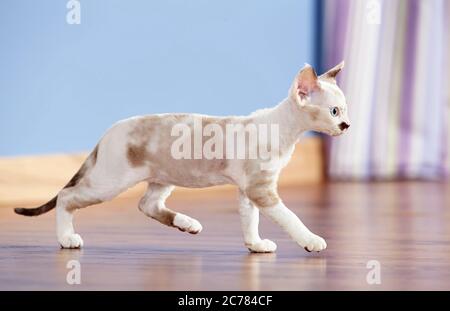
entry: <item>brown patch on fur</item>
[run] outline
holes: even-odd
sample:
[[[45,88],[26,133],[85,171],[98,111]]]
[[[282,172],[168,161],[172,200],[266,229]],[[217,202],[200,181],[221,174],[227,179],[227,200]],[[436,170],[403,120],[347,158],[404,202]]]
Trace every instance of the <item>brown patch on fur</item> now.
[[[173,222],[176,215],[176,212],[171,211],[173,210],[166,209],[162,211],[159,211],[156,215],[151,215],[150,217],[166,225],[174,227],[174,226]]]
[[[138,120],[134,128],[128,134],[131,139],[137,143],[148,143],[151,137],[154,133],[156,124],[162,120],[159,117],[155,116],[146,116]]]
[[[72,187],[76,186],[83,177],[88,169],[93,167],[95,164],[97,160],[98,152],[98,144],[93,150],[86,160],[82,165],[79,170],[70,180],[65,186],[63,189]]]
[[[127,147],[127,157],[128,161],[131,165],[131,166],[136,167],[143,166],[146,162],[147,157],[148,159],[148,153],[146,148],[146,144],[136,145],[129,144]]]
[[[127,159],[131,166],[136,167],[144,166],[151,156],[147,149],[147,146],[152,136],[159,134],[155,134],[156,130],[156,126],[160,125],[160,118],[156,116],[146,116],[139,120],[135,126],[128,134],[131,140],[127,147]],[[181,118],[181,114],[180,116],[172,116],[177,119]]]
[[[78,181],[83,177],[86,170],[86,167],[83,163],[83,165],[79,170],[70,180],[66,185],[64,188],[69,188],[74,186],[77,185]]]
[[[217,168],[218,170],[223,171],[228,167],[228,161],[224,159],[219,161],[218,160]]]
[[[91,164],[92,168],[96,163],[98,154],[98,145],[96,145],[96,146],[92,152],[90,156],[91,158]]]
[[[262,208],[267,207],[272,207],[276,205],[281,201],[277,193],[276,188],[276,181],[273,177],[269,176],[261,176],[253,182],[245,189],[245,193],[252,203],[253,203],[258,207]]]
[[[275,191],[267,189],[253,189],[246,193],[247,194],[252,202],[258,207],[264,208],[267,207],[272,207],[278,204],[280,201],[279,197]]]
[[[74,201],[69,204],[65,207],[67,211],[72,212],[78,209],[79,209],[92,205],[101,203],[104,201],[97,199],[93,199],[91,200],[83,200],[82,202],[78,201]]]

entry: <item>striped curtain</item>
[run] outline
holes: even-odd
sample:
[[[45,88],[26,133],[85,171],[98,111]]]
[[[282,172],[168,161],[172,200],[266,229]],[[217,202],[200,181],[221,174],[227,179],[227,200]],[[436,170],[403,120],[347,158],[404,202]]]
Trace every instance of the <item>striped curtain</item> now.
[[[346,95],[352,128],[344,136],[327,140],[328,171],[331,178],[346,179],[398,179],[411,178],[439,180],[448,177],[450,169],[450,45],[450,0],[323,0],[322,5],[322,67],[329,68],[344,59],[346,63],[338,82]]]

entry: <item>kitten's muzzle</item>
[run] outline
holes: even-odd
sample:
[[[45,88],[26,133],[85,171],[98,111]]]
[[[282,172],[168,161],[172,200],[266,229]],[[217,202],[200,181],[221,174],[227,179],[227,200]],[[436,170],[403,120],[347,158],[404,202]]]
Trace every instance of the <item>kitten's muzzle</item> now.
[[[350,126],[349,124],[345,122],[342,122],[338,125],[340,130],[343,131],[349,128]]]

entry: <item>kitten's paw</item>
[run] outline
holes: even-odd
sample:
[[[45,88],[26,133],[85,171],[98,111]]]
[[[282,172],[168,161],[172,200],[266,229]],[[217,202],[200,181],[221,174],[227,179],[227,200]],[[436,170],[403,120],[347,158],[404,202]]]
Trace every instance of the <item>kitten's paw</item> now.
[[[73,249],[80,248],[83,246],[83,241],[80,235],[76,234],[67,234],[58,239],[58,241],[61,246],[61,248]]]
[[[202,231],[202,225],[196,220],[190,217],[180,213],[177,213],[173,221],[173,225],[179,229],[181,231],[186,231],[192,234],[196,234]]]
[[[324,239],[321,237],[317,235],[311,233],[311,235],[306,239],[306,243],[302,244],[298,243],[302,246],[303,246],[306,251],[310,252],[314,251],[319,252],[325,249],[326,249],[327,245]]]
[[[247,248],[252,252],[257,253],[271,253],[276,251],[277,247],[277,246],[273,241],[266,239],[264,239],[252,244],[246,244]]]

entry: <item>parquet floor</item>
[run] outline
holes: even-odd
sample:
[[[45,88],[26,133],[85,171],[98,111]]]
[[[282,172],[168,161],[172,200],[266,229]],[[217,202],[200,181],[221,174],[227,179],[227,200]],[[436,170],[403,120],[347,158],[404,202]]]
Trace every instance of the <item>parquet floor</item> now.
[[[138,199],[116,200],[79,211],[76,217],[76,230],[84,239],[85,247],[81,250],[61,250],[56,241],[54,230],[54,211],[36,218],[26,218],[14,214],[11,208],[0,208],[0,290],[239,290],[450,290],[450,185],[439,183],[404,182],[400,183],[333,183],[316,186],[307,186],[280,190],[283,200],[312,230],[327,240],[328,248],[322,253],[308,253],[298,246],[275,224],[266,219],[261,219],[260,230],[262,238],[270,238],[278,244],[277,254],[250,254],[243,244],[237,208],[237,194],[233,192],[218,192],[217,196],[191,196],[175,194],[166,203],[173,209],[194,217],[202,223],[204,230],[198,235],[190,235],[162,225],[140,213],[137,208]],[[68,261],[79,260],[81,269],[81,285],[69,285],[66,281]],[[368,284],[366,277],[371,270],[365,265],[373,259],[380,263],[380,284]]]

